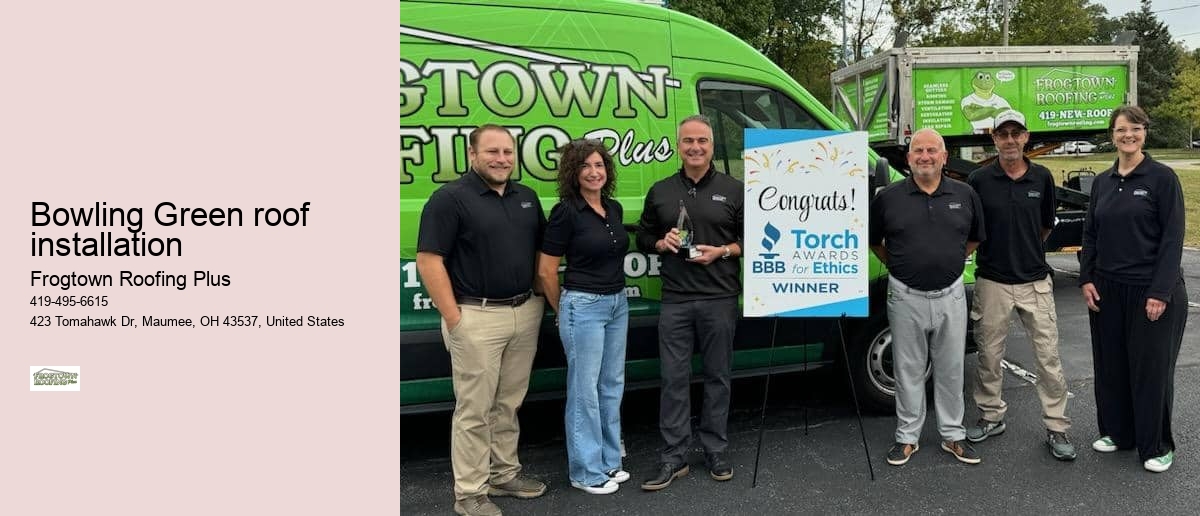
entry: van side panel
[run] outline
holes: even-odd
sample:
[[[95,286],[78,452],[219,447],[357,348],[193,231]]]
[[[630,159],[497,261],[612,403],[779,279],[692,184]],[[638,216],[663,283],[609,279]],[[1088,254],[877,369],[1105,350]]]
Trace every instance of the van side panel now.
[[[403,1],[401,5],[401,244],[402,266],[401,352],[402,406],[452,402],[449,359],[440,338],[440,318],[415,270],[416,234],[423,203],[436,188],[467,171],[467,134],[481,123],[498,123],[510,129],[516,139],[518,166],[513,178],[537,191],[548,213],[557,200],[557,148],[575,138],[600,138],[613,154],[618,181],[615,196],[624,205],[627,226],[639,220],[645,193],[654,182],[674,172],[678,166],[673,144],[677,119],[676,96],[692,95],[672,73],[666,11],[626,3],[594,9],[586,4],[555,3],[552,9],[535,2],[508,2],[517,5]],[[627,382],[658,381],[656,324],[661,288],[658,257],[629,249],[624,262],[631,312]],[[529,395],[562,391],[566,362],[549,313],[544,324]]]

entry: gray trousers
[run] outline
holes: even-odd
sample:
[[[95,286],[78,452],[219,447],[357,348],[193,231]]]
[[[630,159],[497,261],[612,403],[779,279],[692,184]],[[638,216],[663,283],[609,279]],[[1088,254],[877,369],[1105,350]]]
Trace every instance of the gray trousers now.
[[[727,422],[729,414],[732,348],[739,312],[737,295],[721,299],[662,304],[659,317],[659,345],[662,381],[659,424],[664,443],[660,458],[661,463],[678,464],[687,463],[687,453],[692,441],[690,390],[693,348],[702,356],[703,388],[704,397],[698,431],[702,446],[707,453],[724,452],[728,444]]]
[[[965,429],[962,423],[964,411],[963,386],[967,309],[964,289],[961,277],[948,287],[937,291],[921,291],[910,288],[895,278],[890,277],[888,293],[888,316],[893,338],[894,371],[897,383],[896,403],[897,423],[895,442],[917,444],[925,420],[926,406],[925,373],[928,363],[933,365],[934,399],[939,432],[943,440],[956,441],[965,439]]]

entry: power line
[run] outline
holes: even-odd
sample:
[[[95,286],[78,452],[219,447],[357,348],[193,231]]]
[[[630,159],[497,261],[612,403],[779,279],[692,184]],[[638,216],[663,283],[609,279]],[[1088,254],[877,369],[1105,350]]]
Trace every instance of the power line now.
[[[1196,7],[1200,7],[1200,4],[1193,4],[1189,5],[1183,6],[1178,7],[1152,11],[1151,10],[1151,14],[1154,14],[1179,10],[1192,8]]]

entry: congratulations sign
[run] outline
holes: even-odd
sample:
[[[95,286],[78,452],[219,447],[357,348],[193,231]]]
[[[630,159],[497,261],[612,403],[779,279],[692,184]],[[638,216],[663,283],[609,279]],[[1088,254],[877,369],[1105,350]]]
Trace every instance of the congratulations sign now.
[[[867,251],[868,187],[867,133],[801,130],[749,130],[745,131],[745,185],[746,191],[744,241],[745,277],[744,315],[748,317],[794,317],[867,316],[869,308],[867,287],[868,261]]]

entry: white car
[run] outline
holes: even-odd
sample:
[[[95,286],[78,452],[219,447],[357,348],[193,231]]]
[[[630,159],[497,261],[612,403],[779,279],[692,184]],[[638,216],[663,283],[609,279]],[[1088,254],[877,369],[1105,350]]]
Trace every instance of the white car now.
[[[1090,153],[1096,150],[1095,144],[1085,141],[1068,141],[1062,147],[1065,153],[1074,154]]]

